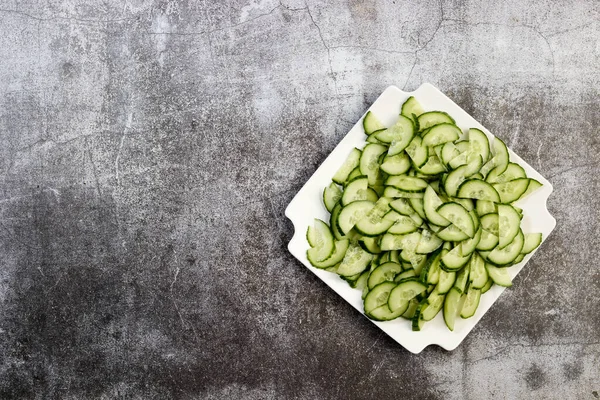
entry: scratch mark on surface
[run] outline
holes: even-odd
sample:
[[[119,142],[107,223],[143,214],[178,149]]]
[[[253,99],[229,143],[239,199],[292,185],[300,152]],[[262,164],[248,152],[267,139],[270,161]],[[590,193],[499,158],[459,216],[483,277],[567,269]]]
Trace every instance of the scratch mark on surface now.
[[[126,124],[124,129],[123,134],[121,137],[119,148],[115,159],[115,177],[117,182],[117,186],[120,186],[119,165],[120,158],[122,149],[123,148],[125,139],[131,127],[132,119],[132,115],[131,111],[128,115]]]
[[[543,147],[543,143],[542,141],[538,147],[536,155],[537,156],[537,160],[538,168],[542,169],[542,164],[540,155],[542,147]]]
[[[576,342],[554,343],[532,344],[517,344],[519,343],[512,344],[502,347],[494,353],[488,356],[468,361],[471,365],[472,364],[485,360],[493,358],[505,352],[511,348],[514,347],[528,348],[535,347],[548,347],[573,346],[577,345],[582,346],[591,346],[600,345],[600,342],[582,342],[574,341]]]
[[[88,157],[92,166],[92,173],[94,177],[96,190],[99,197],[101,196],[101,192],[100,188],[99,179],[97,173],[96,167],[90,150],[87,137],[85,139],[86,152],[87,150]]]
[[[590,162],[584,164],[570,167],[555,173],[551,175],[547,178],[548,180],[555,177],[560,175],[571,171],[576,169],[588,167],[593,166],[597,167],[598,162]]]

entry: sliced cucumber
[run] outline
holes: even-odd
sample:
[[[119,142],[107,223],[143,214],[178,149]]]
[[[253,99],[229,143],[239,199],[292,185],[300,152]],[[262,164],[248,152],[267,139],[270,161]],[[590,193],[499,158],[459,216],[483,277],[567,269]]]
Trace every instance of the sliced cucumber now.
[[[362,174],[367,176],[369,185],[373,185],[376,183],[379,172],[379,158],[387,149],[387,147],[383,145],[372,143],[366,145],[362,152],[360,159],[360,170]]]
[[[415,277],[417,276],[412,266],[409,266],[409,269],[405,269],[402,273],[398,274],[394,280],[395,282],[399,282],[407,278]]]
[[[459,311],[459,305],[462,293],[455,287],[452,287],[446,296],[444,304],[444,310],[443,314],[446,325],[450,331],[453,331],[454,329],[456,317]]]
[[[446,142],[443,146],[442,148],[441,155],[442,162],[447,166],[448,166],[450,161],[460,155],[460,151],[457,149],[456,145],[452,142]]]
[[[443,240],[439,238],[436,234],[424,228],[421,233],[421,237],[419,242],[415,250],[416,254],[427,254],[431,253],[439,248],[443,245]]]
[[[390,148],[388,152],[389,155],[395,155],[400,153],[408,146],[414,135],[414,125],[412,120],[404,116],[400,115],[397,122],[391,127],[374,134],[376,139],[382,142],[390,144]]]
[[[526,197],[537,190],[543,186],[541,183],[534,179],[529,179],[529,184],[526,191],[520,196],[519,200],[524,198]]]
[[[473,221],[468,212],[464,207],[457,203],[453,202],[449,202],[442,205],[436,210],[442,217],[449,221],[463,232],[469,237],[472,238],[475,234],[475,229]]]
[[[466,198],[489,201],[497,203],[501,202],[500,201],[500,197],[498,193],[493,186],[486,182],[481,180],[473,179],[469,179],[462,183],[459,187],[457,192],[457,196],[461,198]]]
[[[521,251],[522,254],[528,254],[532,252],[534,250],[541,244],[542,240],[542,234],[540,233],[527,233],[529,234],[524,234],[524,243],[523,247]]]
[[[406,153],[403,153],[392,156],[386,156],[383,162],[380,167],[381,170],[390,175],[398,175],[405,174],[409,170],[411,166],[410,159]]]
[[[399,309],[405,309],[409,301],[427,290],[427,286],[415,278],[408,278],[399,282],[395,288],[393,288],[389,294],[388,303],[388,308],[393,312]]]
[[[387,186],[392,186],[404,192],[417,193],[424,192],[428,185],[426,181],[420,178],[404,175],[398,175],[396,176],[391,176],[386,179],[385,184]]]
[[[493,184],[493,186],[496,190],[500,196],[500,201],[505,204],[510,203],[519,199],[526,191],[530,181],[528,178],[521,178],[515,180],[503,183]]]
[[[406,216],[400,215],[400,217],[396,219],[396,222],[389,228],[387,232],[392,234],[399,235],[415,232],[418,229],[418,225],[416,225],[412,218]]]
[[[330,213],[338,201],[341,199],[342,193],[341,189],[334,183],[332,183],[324,189],[323,196],[323,201],[326,208]]]
[[[462,133],[462,131],[456,125],[447,123],[442,123],[431,127],[427,133],[423,135],[423,146],[435,146],[449,142],[458,140]]]
[[[476,205],[476,210],[479,216],[480,217],[492,213],[497,213],[497,206],[494,202],[490,201],[482,200],[477,200]]]
[[[372,254],[377,254],[381,253],[381,249],[379,246],[379,238],[375,237],[370,237],[366,236],[361,238],[360,238],[358,242],[361,247],[366,251]]]
[[[368,279],[368,286],[370,290],[379,284],[387,281],[392,282],[398,273],[399,275],[403,270],[401,265],[397,263],[393,262],[387,262],[380,265],[371,272]]]
[[[386,128],[372,112],[368,111],[365,116],[363,120],[363,127],[366,135],[370,135],[377,131],[379,131]]]
[[[462,293],[466,292],[467,285],[469,281],[470,272],[469,263],[467,263],[464,268],[463,268],[458,272],[454,286],[456,288]]]
[[[469,177],[474,174],[478,172],[481,167],[482,163],[481,156],[475,156],[468,164],[460,166],[453,171],[449,173],[444,183],[444,188],[446,192],[449,196],[456,197],[459,188],[462,183]]]
[[[469,238],[469,236],[457,227],[454,225],[449,225],[449,226],[438,232],[436,234],[439,238],[447,242],[457,242],[465,240]]]
[[[499,219],[498,214],[495,214],[491,213],[493,214],[488,214],[480,218],[481,225],[483,229],[492,234],[496,236],[499,236]]]
[[[418,117],[425,112],[422,107],[416,99],[411,95],[403,104],[401,108],[401,115],[413,119],[413,116]]]
[[[460,246],[456,246],[450,251],[441,258],[441,268],[447,271],[458,271],[466,265],[469,261],[471,257],[471,253],[465,256],[460,256]]]
[[[424,145],[421,136],[414,136],[410,143],[406,148],[405,151],[411,159],[413,163],[416,167],[420,167],[424,165],[428,161],[429,153],[428,148]]]
[[[500,249],[504,248],[512,242],[519,232],[520,222],[520,215],[511,205],[498,204],[498,223],[499,241],[498,248]]]
[[[488,274],[485,268],[485,262],[477,252],[472,255],[470,262],[470,276],[471,286],[477,289],[480,289],[484,287],[488,280]]]
[[[455,123],[454,119],[444,112],[438,111],[427,112],[423,113],[418,117],[419,129],[423,131],[436,125],[444,123],[454,125]]]
[[[340,231],[345,235],[356,225],[356,223],[366,216],[368,212],[375,207],[375,203],[365,200],[360,201],[355,201],[342,208],[340,212],[337,220],[337,224]]]
[[[312,263],[317,263],[325,260],[331,256],[334,251],[334,241],[333,236],[327,224],[319,219],[314,219],[313,228],[311,233],[312,239],[314,246],[307,250],[307,258]]]
[[[350,153],[344,163],[334,175],[332,179],[335,183],[342,185],[346,182],[349,174],[357,167],[358,167],[362,152],[358,149],[354,148]]]
[[[472,128],[468,130],[469,144],[469,151],[473,154],[477,154],[481,156],[483,161],[485,162],[488,160],[490,152],[489,141],[486,134],[480,130],[476,128]]]
[[[480,300],[481,290],[473,287],[470,287],[466,295],[460,315],[464,319],[472,317],[475,313],[478,307]]]
[[[445,294],[440,293],[437,285],[432,292],[428,295],[427,299],[428,305],[426,309],[421,313],[421,317],[423,321],[429,321],[433,319],[439,312],[442,308],[444,303],[445,298]]]
[[[316,261],[311,258],[311,253],[307,252],[307,257],[309,261],[314,267],[322,269],[328,268],[338,264],[342,261],[346,253],[349,246],[349,240],[345,239],[334,242],[334,250],[332,254],[326,259],[322,261]]]
[[[499,286],[508,287],[512,286],[512,279],[508,273],[508,269],[496,267],[489,263],[484,263],[489,276],[492,281]],[[484,292],[483,288],[481,292]]]
[[[421,270],[420,276],[420,280],[424,283],[433,284],[437,284],[439,277],[439,264],[441,257],[441,253],[442,249],[437,249],[428,257],[424,266]],[[437,276],[433,275],[437,274]]]
[[[483,288],[481,288],[481,294],[483,294],[487,292],[492,286],[494,282],[493,281],[491,278],[488,278],[488,280]],[[487,273],[487,268],[486,271]]]
[[[438,285],[438,290],[440,294],[446,294],[453,287],[456,280],[456,271],[446,271],[440,268],[440,273]]]
[[[413,198],[408,200],[411,206],[419,216],[420,218],[424,219],[426,218],[424,210],[424,206],[422,198]]]
[[[482,232],[482,228],[479,227],[476,232],[473,238],[470,238],[460,242],[459,244],[460,248],[459,253],[462,256],[466,256],[474,252],[481,239]]]
[[[442,173],[446,171],[446,169],[441,161],[438,156],[434,155],[430,155],[426,163],[420,167],[414,167],[418,172],[425,175],[437,175]]]
[[[496,247],[487,257],[489,261],[497,265],[506,265],[511,263],[518,257],[522,250],[524,245],[524,236],[520,228],[518,234],[511,243],[503,248]]]
[[[343,259],[336,272],[341,276],[350,277],[362,273],[369,265],[373,258],[373,255],[363,250],[361,246],[357,244],[350,243]]]
[[[527,177],[525,170],[519,165],[515,163],[509,163],[505,171],[501,173],[497,173],[502,167],[497,167],[490,171],[485,181],[491,184],[496,183],[502,183],[511,181],[516,179],[523,178]]]
[[[343,184],[345,185],[359,177],[363,175],[362,174],[359,167],[355,167],[348,176],[346,182]]]
[[[385,187],[383,194],[384,197],[395,198],[393,199],[400,198],[410,199],[413,198],[422,198],[424,194],[424,192],[406,192],[398,189],[394,187],[388,186],[389,187]]]
[[[394,223],[394,221],[383,217],[390,211],[390,199],[383,197],[376,202],[374,207],[369,210],[366,215],[357,222],[354,227],[356,231],[365,236],[370,236],[372,237],[381,235],[389,229]]]
[[[381,237],[380,246],[383,251],[398,250],[402,250],[406,249],[413,252],[416,248],[420,240],[421,234],[418,232],[414,232],[409,234],[403,235],[395,235],[388,233],[385,234]]]
[[[412,329],[414,331],[420,331],[425,323],[424,319],[422,318],[422,314],[429,306],[428,299],[423,298],[418,304],[411,321]]]
[[[360,200],[367,200],[368,192],[368,179],[366,176],[362,175],[349,182],[345,188],[341,197],[341,202],[343,206],[345,206],[352,202]]]
[[[434,224],[440,226],[446,226],[450,225],[450,221],[449,221],[443,217],[436,211],[443,203],[435,191],[432,186],[428,186],[425,191],[423,202],[423,206],[425,215],[428,220]]]
[[[383,282],[369,291],[364,300],[364,310],[366,315],[373,319],[382,321],[394,319],[403,314],[406,309],[403,310],[399,308],[395,312],[391,312],[387,305],[390,292],[396,287],[396,283],[390,282]],[[408,303],[406,303],[406,308],[408,308]]]

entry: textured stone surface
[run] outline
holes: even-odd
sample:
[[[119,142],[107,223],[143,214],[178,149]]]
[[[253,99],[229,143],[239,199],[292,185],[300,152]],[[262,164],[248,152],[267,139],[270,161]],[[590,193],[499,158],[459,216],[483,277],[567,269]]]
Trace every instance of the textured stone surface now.
[[[5,0],[0,7],[0,399],[100,398],[319,399],[411,398],[436,399],[532,398],[595,399],[600,398],[600,274],[597,266],[600,224],[599,169],[600,5],[599,1],[416,1],[344,2],[284,0],[158,1]],[[433,347],[413,356],[383,334],[293,259],[286,249],[293,229],[282,213],[288,202],[374,99],[391,83],[411,91],[424,82],[432,82],[496,134],[555,185],[548,206],[559,222],[553,235],[460,347],[452,353]]]

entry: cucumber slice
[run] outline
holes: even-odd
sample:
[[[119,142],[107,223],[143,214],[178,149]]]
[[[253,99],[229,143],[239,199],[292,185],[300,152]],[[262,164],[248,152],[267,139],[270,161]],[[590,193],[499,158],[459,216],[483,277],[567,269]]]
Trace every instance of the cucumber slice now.
[[[396,176],[391,176],[386,179],[385,185],[394,187],[404,192],[417,193],[424,192],[428,185],[426,181],[420,178],[404,175],[400,175]]]
[[[363,127],[366,135],[370,135],[377,131],[382,130],[386,128],[372,112],[368,111],[365,116],[363,120]]]
[[[421,237],[419,242],[415,250],[416,254],[428,254],[438,249],[443,245],[443,241],[437,236],[432,232],[424,228],[421,233]]]
[[[313,228],[309,235],[307,231],[307,235],[312,237],[311,241],[315,244],[307,252],[307,257],[310,262],[320,262],[325,260],[333,254],[334,250],[334,241],[333,236],[327,224],[319,219],[314,219]]]
[[[498,173],[501,167],[497,167],[490,171],[485,181],[491,184],[496,183],[502,183],[511,181],[516,179],[523,178],[527,177],[525,170],[519,165],[515,163],[509,163],[505,171],[501,173]]]
[[[471,257],[471,254],[464,256],[460,256],[460,246],[456,246],[441,258],[441,268],[447,271],[458,271],[466,265],[469,261]]]
[[[387,232],[393,234],[397,235],[401,235],[409,233],[414,232],[418,229],[418,225],[416,225],[412,218],[406,216],[400,215],[396,220],[396,222],[389,228]]]
[[[469,280],[470,272],[469,263],[467,263],[466,266],[459,271],[454,284],[454,287],[460,291],[461,293],[465,293],[466,291],[467,284]]]
[[[475,313],[478,307],[480,301],[481,291],[482,290],[470,287],[468,291],[460,314],[461,318],[466,319],[472,317]]]
[[[370,237],[366,236],[361,238],[358,242],[361,247],[366,251],[372,254],[377,254],[381,253],[381,249],[379,246],[379,238],[375,237]]]
[[[520,227],[520,215],[511,205],[498,204],[498,223],[499,241],[498,248],[500,249],[504,248],[512,242],[518,234]]]
[[[523,248],[524,244],[524,236],[520,228],[518,234],[511,243],[503,248],[496,247],[487,257],[490,262],[499,265],[506,265],[512,263],[518,256]]]
[[[481,225],[483,229],[492,234],[496,236],[499,236],[499,219],[498,214],[488,214],[480,218]]]
[[[316,229],[313,224],[308,226],[306,237],[308,242],[311,247],[315,247],[317,244],[317,234]]]
[[[408,192],[402,191],[394,187],[387,186],[389,187],[385,187],[383,194],[384,197],[395,198],[403,198],[407,199],[416,198],[422,198],[424,194],[424,192]]]
[[[441,158],[443,163],[447,166],[448,166],[450,161],[456,157],[460,155],[460,151],[457,148],[453,142],[448,142],[443,145],[441,153]]]
[[[416,167],[420,167],[425,164],[428,160],[429,154],[428,148],[423,145],[422,138],[419,136],[414,136],[410,143],[405,149],[406,154],[410,157],[413,163]]]
[[[398,250],[394,250],[389,252],[390,255],[389,258],[391,262],[395,262],[399,264],[401,264],[401,262],[399,258],[399,252]]]
[[[403,215],[410,216],[410,215],[415,213],[414,209],[412,207],[407,199],[396,199],[398,200],[394,200],[390,203],[390,207],[397,212]]]
[[[384,144],[384,145],[386,144],[380,141],[375,138],[377,132],[381,132],[379,131],[375,131],[374,133],[367,137],[366,141],[367,143]]]
[[[484,287],[488,280],[488,274],[485,268],[485,262],[476,251],[472,256],[469,264],[470,272],[470,277],[471,287],[478,289],[480,289]]]
[[[402,318],[410,320],[413,318],[417,308],[419,304],[419,297],[416,297],[408,302],[408,307],[406,311],[402,314]]]
[[[459,187],[457,192],[457,196],[461,198],[467,198],[481,200],[491,201],[496,203],[500,203],[500,197],[498,193],[493,186],[486,182],[481,180],[473,179],[469,179],[462,183]]]
[[[486,134],[480,130],[476,128],[470,128],[468,132],[469,142],[469,151],[473,154],[477,154],[481,156],[484,162],[489,159],[490,151],[489,142],[488,138]]]
[[[524,259],[525,255],[525,254],[522,253],[517,256],[517,257],[511,264],[511,266],[518,264]]]
[[[503,141],[495,137],[493,144],[495,156],[490,160],[481,168],[481,172],[483,176],[487,176],[493,169],[498,168],[495,174],[499,175],[503,173],[507,169],[509,161],[509,155],[508,150],[506,146]]]
[[[454,331],[455,322],[459,309],[459,305],[462,293],[455,287],[452,287],[446,296],[444,303],[444,310],[443,314],[446,325],[450,331]]]
[[[355,167],[348,176],[346,182],[343,184],[347,185],[350,182],[361,176],[362,176],[362,174],[359,167]]]
[[[449,197],[447,202],[454,202],[459,204],[465,208],[466,210],[470,212],[475,209],[474,204],[472,199],[455,197]]]
[[[508,273],[508,270],[505,268],[500,268],[493,265],[489,263],[484,263],[489,276],[492,281],[499,286],[508,287],[512,286],[512,279]],[[483,288],[481,292],[484,292]]]
[[[338,221],[339,214],[342,208],[341,204],[338,202],[334,207],[332,211],[331,210],[330,221],[330,228],[335,238],[335,239],[340,240],[344,238],[344,235],[339,229],[337,221]],[[309,244],[314,247],[314,242],[313,244],[309,239]]]
[[[380,199],[376,202],[374,207],[370,209],[366,215],[358,221],[354,227],[356,231],[365,236],[372,236],[370,237],[378,236],[384,233],[394,224],[394,220],[386,219],[384,217],[390,210],[389,204],[391,200],[385,197]]]
[[[443,203],[435,191],[432,186],[428,186],[425,191],[423,202],[424,213],[427,219],[434,224],[440,226],[446,226],[450,225],[450,221],[449,221],[443,217],[436,211]]]
[[[409,269],[403,271],[402,273],[398,274],[394,280],[394,282],[399,282],[407,278],[416,277],[416,274],[412,266],[410,266]]]
[[[481,294],[483,294],[487,292],[492,286],[494,282],[493,281],[491,278],[488,278],[488,280],[485,285],[481,290]],[[487,273],[487,268],[486,271]]]
[[[361,246],[357,244],[351,243],[350,244],[342,261],[337,270],[338,275],[348,277],[362,273],[369,265],[373,258],[373,255],[363,250]]]
[[[345,206],[352,202],[360,200],[367,200],[368,180],[366,176],[362,175],[349,182],[345,188],[341,198],[341,202],[343,206]]]
[[[408,145],[414,136],[414,125],[412,120],[404,116],[400,115],[397,122],[391,127],[374,134],[376,139],[382,142],[390,144],[390,148],[388,152],[390,156],[401,153]]]
[[[411,164],[410,159],[406,153],[402,153],[392,156],[386,156],[383,163],[381,164],[380,169],[386,173],[390,175],[398,175],[405,174],[410,168]]]
[[[375,320],[391,320],[401,315],[405,310],[400,311],[400,309],[396,310],[393,314],[388,307],[387,304],[390,293],[396,286],[396,284],[392,282],[383,282],[370,290],[364,300],[364,310],[366,315]],[[408,308],[408,302],[405,307]]]
[[[367,283],[370,272],[368,271],[364,271],[355,282],[354,288],[361,290],[361,291],[366,288],[368,289]]]
[[[452,197],[456,197],[458,190],[459,186],[469,177],[474,174],[478,172],[481,167],[482,163],[481,156],[476,156],[467,164],[459,167],[449,173],[444,183],[444,188],[447,194]]]
[[[423,131],[436,125],[444,123],[449,124],[455,125],[455,121],[451,116],[444,112],[438,111],[432,111],[430,112],[425,112],[418,116],[419,129]]]
[[[422,107],[418,101],[411,95],[403,104],[401,108],[401,115],[413,119],[413,115],[418,118],[424,111]]]
[[[332,254],[326,259],[322,261],[316,261],[311,258],[311,253],[307,252],[307,257],[309,261],[313,266],[317,268],[324,269],[331,267],[340,263],[343,259],[346,253],[349,246],[349,240],[345,239],[334,242],[334,250]]]
[[[433,291],[429,294],[427,298],[428,306],[421,314],[421,319],[424,321],[429,321],[436,317],[443,306],[445,298],[445,294],[440,294],[438,286],[436,286]]]
[[[528,178],[522,178],[511,181],[503,183],[493,184],[493,186],[500,195],[500,199],[502,203],[510,203],[519,199],[526,191],[530,181]]]
[[[415,278],[408,278],[399,282],[395,288],[393,288],[389,294],[388,303],[388,308],[393,312],[399,309],[406,309],[409,301],[427,290],[427,286]]]
[[[534,179],[529,179],[529,184],[526,191],[519,197],[519,200],[524,198],[543,186],[541,183]]]
[[[457,242],[465,240],[469,238],[469,236],[454,225],[450,225],[442,230],[436,233],[439,238],[447,242]]]
[[[469,213],[464,207],[457,203],[453,202],[449,202],[442,205],[436,210],[441,216],[449,221],[463,232],[469,237],[472,238],[475,234],[475,229],[473,221]]]
[[[476,210],[479,216],[481,217],[488,214],[493,213],[497,213],[497,206],[494,202],[483,200],[477,200],[476,205]]]
[[[420,240],[421,234],[418,232],[414,232],[409,234],[403,235],[395,235],[388,233],[383,235],[380,242],[380,246],[383,251],[398,250],[402,250],[406,249],[413,252],[416,248]]]
[[[437,249],[428,257],[426,262],[420,273],[420,280],[425,283],[432,284],[436,284],[439,278],[439,263],[440,263],[442,248]],[[438,274],[437,278],[434,274]],[[436,282],[429,282],[434,281]]]
[[[367,201],[376,202],[379,200],[379,197],[377,193],[373,188],[369,187],[366,191],[366,199]]]
[[[447,123],[442,123],[431,127],[427,133],[423,135],[423,146],[435,146],[449,142],[458,140],[462,133],[462,131],[456,125]]]
[[[397,263],[391,262],[387,262],[380,265],[371,272],[368,279],[368,286],[370,290],[382,282],[392,282],[398,273],[402,273],[403,270],[401,265]]]
[[[453,287],[456,280],[456,271],[446,271],[440,268],[440,274],[438,284],[438,290],[440,294],[444,294],[448,293],[451,288]]]
[[[323,201],[326,208],[328,212],[332,212],[333,208],[341,198],[342,194],[342,190],[334,183],[332,183],[324,189],[323,196]]]
[[[360,159],[360,170],[362,174],[367,176],[369,185],[373,185],[376,183],[379,172],[379,157],[387,150],[386,146],[378,144],[371,143],[366,145],[362,152]]]
[[[446,169],[437,155],[430,155],[427,161],[423,166],[419,167],[414,167],[418,172],[425,175],[437,175],[442,173],[446,171]]]
[[[423,299],[418,303],[411,321],[412,329],[414,331],[420,331],[425,323],[424,319],[422,318],[422,314],[429,306],[428,299]]]
[[[542,234],[540,233],[529,233],[524,235],[524,243],[523,248],[521,251],[522,254],[528,254],[532,252],[534,250],[541,244],[542,240]]]
[[[460,248],[459,253],[462,256],[466,256],[474,252],[481,239],[482,232],[482,228],[478,227],[478,228],[473,238],[470,238],[460,242],[459,245]]]
[[[361,220],[370,211],[375,207],[375,203],[369,201],[363,200],[361,201],[355,201],[342,208],[340,212],[337,220],[337,224],[340,231],[345,235],[355,226],[357,222]]]
[[[345,183],[350,173],[357,167],[358,167],[362,152],[358,149],[354,148],[350,153],[342,166],[338,170],[335,174],[332,179],[336,183],[341,185]]]
[[[420,218],[425,219],[426,217],[424,210],[424,206],[422,198],[411,198],[413,199],[409,199],[409,202],[412,208],[413,208]]]

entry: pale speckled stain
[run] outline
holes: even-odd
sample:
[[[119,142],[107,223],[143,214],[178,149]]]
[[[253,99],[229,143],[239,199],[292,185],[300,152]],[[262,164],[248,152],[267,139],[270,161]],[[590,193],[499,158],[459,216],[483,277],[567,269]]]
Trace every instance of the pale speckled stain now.
[[[600,10],[598,1],[486,2],[482,4],[459,0],[372,3],[289,0],[175,1],[43,1],[6,2],[0,8],[0,305],[0,397],[4,399],[162,398],[259,399],[421,398],[426,399],[598,398],[600,392],[598,322],[600,275],[594,261],[598,258],[600,115],[598,110]],[[282,213],[290,199],[380,92],[391,83],[412,90],[425,81],[437,86],[551,180],[556,190],[548,206],[559,222],[553,235],[461,346],[453,353],[430,347],[419,355],[409,354],[366,321],[289,255],[286,248],[293,229]]]

